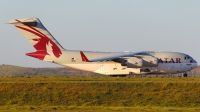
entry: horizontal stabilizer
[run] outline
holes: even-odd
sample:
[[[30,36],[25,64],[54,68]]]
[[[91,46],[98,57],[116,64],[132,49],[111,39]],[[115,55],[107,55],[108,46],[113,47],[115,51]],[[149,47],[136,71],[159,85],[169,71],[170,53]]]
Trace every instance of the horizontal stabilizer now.
[[[24,24],[37,23],[37,19],[39,18],[25,18],[23,19],[17,20],[19,19],[17,19],[9,21],[9,24]]]

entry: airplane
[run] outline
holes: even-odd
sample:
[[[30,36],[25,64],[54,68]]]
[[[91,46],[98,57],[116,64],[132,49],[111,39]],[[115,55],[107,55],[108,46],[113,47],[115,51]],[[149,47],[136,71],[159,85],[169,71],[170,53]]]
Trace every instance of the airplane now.
[[[125,76],[135,74],[133,75],[146,74],[172,74],[183,73],[183,77],[188,77],[187,72],[197,67],[197,62],[190,56],[186,54],[177,52],[155,52],[151,51],[131,52],[99,52],[93,51],[71,50],[67,50],[62,47],[58,42],[43,25],[38,18],[33,17],[31,18],[27,18],[17,19],[9,21],[9,23],[14,25],[20,31],[36,50],[37,51],[25,54],[28,56],[33,57],[43,61],[47,61],[53,63],[68,67],[85,71],[93,72],[99,74],[114,76]]]

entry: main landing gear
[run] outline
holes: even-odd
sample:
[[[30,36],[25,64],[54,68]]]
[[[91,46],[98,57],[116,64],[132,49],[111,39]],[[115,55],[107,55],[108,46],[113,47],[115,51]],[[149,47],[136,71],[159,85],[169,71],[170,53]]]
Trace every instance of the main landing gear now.
[[[185,74],[184,72],[183,77],[187,77],[188,76],[186,72]]]

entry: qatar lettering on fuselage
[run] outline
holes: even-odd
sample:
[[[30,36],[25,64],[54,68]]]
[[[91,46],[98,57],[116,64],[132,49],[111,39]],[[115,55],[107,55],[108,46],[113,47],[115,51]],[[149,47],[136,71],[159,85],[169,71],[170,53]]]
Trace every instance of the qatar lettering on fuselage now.
[[[160,58],[158,62],[159,63],[181,63],[180,59],[181,60],[182,59],[178,58],[162,58],[164,59]]]

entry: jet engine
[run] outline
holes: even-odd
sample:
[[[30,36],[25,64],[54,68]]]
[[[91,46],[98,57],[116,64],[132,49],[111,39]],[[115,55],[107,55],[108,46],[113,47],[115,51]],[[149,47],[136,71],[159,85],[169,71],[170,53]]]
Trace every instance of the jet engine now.
[[[143,66],[143,60],[135,57],[129,57],[128,59],[124,60],[125,61],[120,64],[123,66],[127,66],[127,68],[142,68]]]
[[[143,60],[143,67],[157,67],[158,65],[158,59],[154,57],[149,56],[147,57],[142,58]]]

